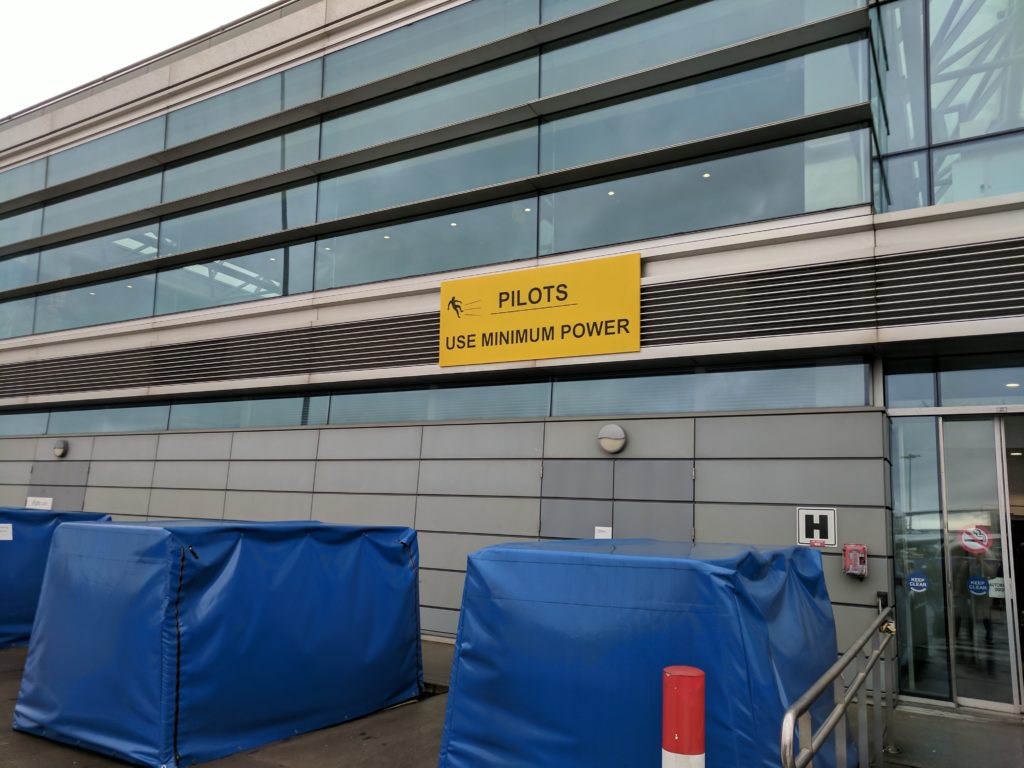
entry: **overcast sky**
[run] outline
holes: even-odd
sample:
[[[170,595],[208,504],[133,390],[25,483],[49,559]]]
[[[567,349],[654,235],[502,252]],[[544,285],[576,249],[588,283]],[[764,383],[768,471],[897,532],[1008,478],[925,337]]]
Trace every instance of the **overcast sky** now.
[[[0,116],[9,115],[195,37],[270,4],[273,0],[20,0],[3,3],[3,21],[0,25]]]

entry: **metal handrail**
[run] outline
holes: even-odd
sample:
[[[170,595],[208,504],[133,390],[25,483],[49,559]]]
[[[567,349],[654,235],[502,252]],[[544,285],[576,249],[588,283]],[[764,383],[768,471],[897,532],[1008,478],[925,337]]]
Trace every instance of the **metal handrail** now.
[[[856,694],[863,688],[871,672],[874,698],[873,719],[875,766],[881,768],[884,764],[883,734],[883,709],[886,723],[896,694],[893,606],[880,609],[879,615],[858,639],[786,712],[783,718],[780,739],[781,764],[783,768],[813,768],[813,758],[835,730],[836,768],[847,768],[846,729],[846,710],[857,697],[859,761],[860,768],[869,768],[869,740],[866,696]],[[810,709],[831,685],[833,689],[835,705],[818,729],[814,731]],[[847,687],[842,675],[851,664],[855,664],[856,674]],[[889,669],[883,680],[884,664],[880,664],[886,649],[890,650],[887,661]],[[870,643],[872,648],[866,657],[862,651]],[[799,733],[800,749],[796,749],[796,734]],[[890,691],[884,694],[885,682],[889,684]]]

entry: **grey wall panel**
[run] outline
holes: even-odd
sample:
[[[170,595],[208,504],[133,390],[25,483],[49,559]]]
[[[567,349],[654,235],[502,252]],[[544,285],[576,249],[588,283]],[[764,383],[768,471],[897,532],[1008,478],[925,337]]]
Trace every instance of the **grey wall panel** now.
[[[233,434],[228,432],[212,433],[164,434],[159,435],[157,457],[160,460],[229,460]]]
[[[144,516],[121,514],[117,514],[115,515],[111,515],[112,522],[129,523],[139,523],[144,522],[148,519]]]
[[[544,499],[541,503],[541,536],[549,538],[594,538],[596,526],[611,527],[613,517],[613,503],[609,500],[553,499]]]
[[[110,435],[108,436],[97,436],[94,440],[92,455],[92,461],[148,460],[154,460],[157,454],[158,435]]]
[[[148,488],[152,486],[154,471],[154,461],[97,461],[93,460],[89,469],[88,482],[90,486],[127,487]]]
[[[318,493],[313,495],[312,518],[323,523],[353,525],[396,525],[412,527],[414,522],[416,498],[411,495],[398,495],[334,494]]]
[[[465,497],[452,496],[421,496],[416,503],[416,525],[420,530],[527,536],[537,536],[540,528],[540,501],[534,498]]]
[[[151,517],[176,518],[222,519],[225,505],[225,491],[169,489],[154,488],[151,493],[149,513]]]
[[[842,573],[842,555],[838,554],[825,554],[822,559],[822,564],[829,595],[832,602],[876,606],[876,592],[882,591],[892,595],[891,560],[885,557],[869,557],[868,577],[862,581]]]
[[[151,490],[146,488],[89,487],[86,491],[84,503],[84,509],[88,511],[131,516],[136,519],[145,519],[148,512]]]
[[[542,492],[543,497],[580,498],[589,498],[608,499],[612,497],[614,472],[613,461],[608,458],[601,460],[544,460]]]
[[[224,512],[224,519],[263,521],[298,520],[309,520],[311,515],[311,505],[312,495],[308,493],[237,491],[227,491]]]
[[[33,438],[7,438],[5,439],[0,439],[0,461],[32,461],[35,455],[37,439]]]
[[[31,480],[31,471],[33,466],[33,462],[0,461],[0,484],[16,484],[27,485]]]
[[[421,631],[425,633],[435,633],[443,635],[456,635],[459,617],[459,611],[426,607],[422,607],[420,611]]]
[[[0,485],[0,506],[13,507],[24,507],[28,494],[28,485]]]
[[[613,524],[613,535],[617,538],[651,538],[678,541],[691,541],[693,534],[694,507],[692,503],[615,501],[614,505]]]
[[[604,424],[615,423],[622,427],[627,434],[627,445],[619,456],[623,458],[692,458],[694,442],[694,420],[689,418],[633,420],[627,419],[550,422],[546,425],[544,454],[545,458],[588,458],[599,459],[609,457],[597,446],[597,433]]]
[[[693,501],[692,461],[652,460],[616,460],[614,464],[614,497],[620,499],[674,501]]]
[[[788,546],[797,544],[796,505],[745,505],[702,503],[695,504],[695,522],[697,541],[736,542],[767,546]],[[823,550],[835,552],[840,551],[842,543],[858,543],[866,545],[870,554],[890,556],[890,539],[887,534],[886,523],[887,512],[881,508],[852,508],[839,506],[837,510],[837,547]]]
[[[419,457],[420,451],[422,427],[366,428],[325,428],[320,431],[318,458],[322,460],[327,459],[415,459]]]
[[[769,503],[795,504],[809,506],[859,505],[880,507],[885,505],[885,462],[880,459],[823,459],[819,460],[697,460],[695,493],[697,501]]]
[[[86,488],[82,486],[34,485],[28,487],[26,496],[52,498],[52,510],[79,511],[83,510]],[[21,503],[24,504],[24,498]]]
[[[36,462],[65,462],[69,460],[80,461],[87,461],[91,459],[94,438],[90,436],[67,437],[60,435],[53,435],[37,438],[36,442],[34,458]],[[53,444],[60,439],[65,439],[69,445],[65,457],[59,459],[53,455]]]
[[[222,490],[227,487],[229,461],[158,461],[155,466],[153,486],[160,488],[185,488]]]
[[[540,460],[491,460],[471,461],[433,460],[421,462],[419,485],[419,493],[439,495],[479,495],[536,497],[539,493],[541,464]]]
[[[424,427],[422,457],[427,459],[448,458],[541,458],[543,451],[544,423],[524,423],[438,426]]]
[[[463,572],[442,571],[423,569],[420,572],[420,601],[422,605],[437,608],[460,609],[465,577]]]
[[[286,459],[291,460],[304,459],[311,460],[317,457],[318,430],[297,430],[236,432],[231,447],[231,457],[235,460],[263,460]]]
[[[38,485],[67,485],[82,486],[86,485],[89,472],[89,461],[76,461],[44,462],[38,461],[33,464],[31,471],[31,484]]]
[[[698,458],[754,458],[883,457],[885,450],[884,414],[880,412],[792,414],[699,418],[696,427],[696,452]]]
[[[229,468],[228,479],[228,488],[238,490],[258,490],[308,492],[312,491],[315,471],[315,461],[232,461]]]
[[[412,494],[416,492],[418,462],[411,461],[317,461],[314,489],[317,493],[385,493]]]
[[[420,558],[421,567],[465,571],[468,554],[486,546],[517,541],[536,540],[524,538],[445,533],[420,532],[419,536]]]
[[[855,607],[838,605],[833,607],[836,626],[838,652],[843,653],[848,649],[870,625],[877,616],[877,609],[873,607]]]

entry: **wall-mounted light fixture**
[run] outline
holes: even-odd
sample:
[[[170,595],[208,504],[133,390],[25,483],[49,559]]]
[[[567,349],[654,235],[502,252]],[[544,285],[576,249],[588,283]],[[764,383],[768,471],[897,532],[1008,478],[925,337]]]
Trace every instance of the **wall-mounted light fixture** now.
[[[625,431],[618,424],[607,424],[600,429],[597,436],[599,447],[608,454],[616,454],[620,452],[625,448],[627,439]]]
[[[55,457],[59,459],[64,457],[68,454],[69,445],[67,441],[63,439],[60,439],[55,442],[52,449]]]

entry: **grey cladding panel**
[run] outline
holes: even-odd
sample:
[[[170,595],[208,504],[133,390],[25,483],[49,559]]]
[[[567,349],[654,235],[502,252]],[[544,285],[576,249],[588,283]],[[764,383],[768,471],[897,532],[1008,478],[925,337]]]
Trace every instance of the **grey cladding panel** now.
[[[321,461],[317,463],[314,490],[318,493],[328,492],[341,493],[384,493],[411,494],[416,492],[418,466],[416,461]]]
[[[232,433],[226,432],[219,433],[165,434],[159,436],[157,456],[159,460],[226,460],[230,458]]]
[[[420,558],[421,567],[465,571],[468,554],[490,545],[520,541],[536,540],[524,538],[443,533],[433,533],[421,532],[419,536]]]
[[[460,611],[427,607],[421,607],[420,611],[421,623],[421,630],[426,633],[433,633],[445,635],[455,635],[457,631]]]
[[[231,447],[231,456],[233,460],[316,459],[318,432],[314,430],[287,430],[280,431],[236,432]]]
[[[535,498],[515,498],[436,496],[421,496],[416,503],[416,526],[422,530],[506,535],[537,536],[540,524],[540,501]]]
[[[413,527],[416,498],[410,495],[371,495],[349,494],[327,494],[319,493],[313,495],[312,519],[325,523],[351,525],[395,525]]]
[[[79,511],[83,510],[86,488],[82,486],[60,486],[30,485],[25,496],[40,497],[47,497],[53,499],[52,510]]]
[[[92,456],[93,461],[152,460],[156,458],[157,453],[158,435],[135,435],[129,436],[115,435],[113,436],[97,436],[94,440]]]
[[[631,461],[615,460],[614,493],[616,499],[675,501],[693,501],[692,461],[638,460]]]
[[[227,487],[228,468],[230,464],[226,461],[158,461],[155,468],[153,486],[163,488],[182,488],[223,490]]]
[[[891,561],[885,557],[869,557],[868,577],[863,580],[842,573],[842,555],[838,554],[823,554],[822,564],[829,596],[832,602],[876,606],[876,592],[882,591],[892,595],[891,571]]]
[[[422,427],[392,427],[388,428],[345,428],[321,429],[318,453],[318,459],[415,459],[419,457]]]
[[[810,506],[829,506],[848,505],[881,506],[885,505],[885,485],[886,463],[881,459],[793,460],[698,460],[696,470],[696,497],[697,501],[720,502],[774,503]]]
[[[232,461],[229,468],[228,479],[228,488],[239,490],[255,490],[311,492],[313,488],[315,461]]]
[[[537,497],[540,489],[540,460],[492,460],[470,461],[433,460],[420,462],[419,492],[424,494],[441,495],[518,496]]]
[[[5,439],[0,439],[0,461],[32,461],[35,455],[37,439],[33,438],[7,438]]]
[[[512,423],[504,424],[434,426],[424,427],[422,456],[429,459],[446,458],[458,459],[463,458],[538,458],[542,457],[544,423]]]
[[[614,472],[612,459],[600,460],[544,460],[543,497],[580,498],[591,498],[608,499],[612,497]]]
[[[442,571],[423,569],[420,572],[420,601],[422,605],[437,608],[460,609],[465,577],[463,572]]]
[[[594,538],[596,526],[608,527],[612,526],[613,506],[611,500],[549,499],[544,499],[541,504],[541,536],[553,538]]]
[[[614,505],[613,526],[613,535],[617,538],[650,538],[679,541],[688,541],[692,540],[694,513],[693,504],[689,503],[616,501]]]
[[[91,464],[88,477],[89,486],[127,487],[147,488],[151,486],[154,472],[154,461],[94,461]]]
[[[261,521],[309,520],[311,509],[311,493],[285,493],[238,491],[228,491],[226,498],[224,515],[225,519]]]
[[[0,506],[13,507],[24,507],[28,494],[28,485],[0,485]]]
[[[37,462],[65,462],[69,460],[80,461],[87,461],[91,459],[94,438],[90,436],[86,437],[64,437],[60,435],[52,435],[36,439],[35,455],[34,457]],[[59,439],[65,439],[69,445],[65,457],[58,459],[53,452],[53,445]]]
[[[694,421],[687,418],[637,420],[624,419],[583,421],[549,422],[545,430],[544,458],[578,458],[607,459],[608,455],[597,446],[597,434],[601,427],[609,423],[615,423],[622,427],[627,436],[627,446],[618,456],[624,458],[693,458]]]
[[[836,605],[833,610],[836,626],[838,653],[843,653],[857,640],[877,617],[877,609],[873,607],[856,607]]]
[[[880,412],[799,414],[701,418],[696,421],[696,450],[698,458],[812,458],[881,457],[885,454],[884,414]]]
[[[86,485],[89,472],[89,461],[79,461],[43,462],[38,461],[33,464],[31,472],[31,484],[38,485],[55,485],[82,486]]]
[[[19,484],[26,485],[30,482],[32,469],[33,465],[32,462],[0,461],[0,484]]]
[[[225,505],[225,491],[152,489],[150,503],[150,513],[151,517],[174,518],[222,519]]]
[[[138,518],[145,518],[148,511],[150,495],[150,488],[140,488],[89,487],[85,493],[84,507],[85,511],[124,515],[128,515]]]

